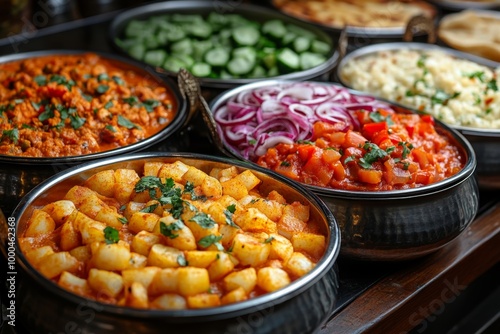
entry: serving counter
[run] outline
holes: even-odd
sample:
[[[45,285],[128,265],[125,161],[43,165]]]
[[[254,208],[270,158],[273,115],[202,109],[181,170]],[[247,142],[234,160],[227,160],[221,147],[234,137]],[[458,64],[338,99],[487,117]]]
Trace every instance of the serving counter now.
[[[484,292],[490,290],[492,295],[498,296],[500,245],[500,190],[481,190],[479,211],[473,223],[455,240],[434,254],[413,261],[382,263],[360,262],[340,258],[337,267],[339,282],[338,300],[330,317],[316,333],[399,333],[412,332],[425,333],[434,327],[440,326],[450,311],[462,312],[463,325],[470,325],[462,308],[458,309],[453,305],[461,304],[464,296],[470,295],[469,289],[475,297],[470,305],[470,314],[476,306],[487,301],[488,297]],[[41,29],[32,29],[0,40],[0,55],[51,49],[69,49],[108,52],[115,52],[108,38],[108,26],[118,12],[110,12]],[[221,155],[212,144],[206,127],[198,113],[193,121],[162,144],[147,150],[152,151],[188,152]],[[485,324],[499,314],[500,306],[496,301],[489,313],[481,312],[473,320],[474,325]],[[12,328],[4,320],[1,333],[24,333],[21,322]],[[9,215],[16,203],[8,203],[4,208],[5,216]],[[9,187],[8,177],[0,175],[3,189]],[[207,100],[213,97],[220,91],[204,91]],[[259,328],[247,323],[249,332],[258,333]],[[2,264],[2,275],[5,270],[6,264]],[[2,294],[3,303],[6,297]]]

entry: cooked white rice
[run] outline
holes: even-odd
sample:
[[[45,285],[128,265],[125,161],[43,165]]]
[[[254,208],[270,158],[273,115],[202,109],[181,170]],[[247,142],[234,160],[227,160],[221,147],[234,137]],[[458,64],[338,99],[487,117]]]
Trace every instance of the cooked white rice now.
[[[347,84],[357,90],[368,92],[399,103],[428,113],[440,120],[450,125],[494,129],[500,129],[500,67],[493,71],[486,67],[470,61],[458,59],[439,51],[420,51],[404,49],[393,51],[383,51],[348,61],[341,70],[341,77]]]

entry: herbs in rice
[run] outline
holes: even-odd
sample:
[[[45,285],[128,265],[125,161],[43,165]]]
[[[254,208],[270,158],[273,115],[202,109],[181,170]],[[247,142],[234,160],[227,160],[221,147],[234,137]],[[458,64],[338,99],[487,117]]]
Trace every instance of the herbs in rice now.
[[[420,51],[407,49],[383,51],[348,61],[342,69],[340,75],[344,82],[355,89],[371,93],[406,106],[423,111],[450,125],[491,129],[500,129],[500,102],[499,81],[500,67],[494,70],[470,61],[456,58],[443,52],[434,50]]]

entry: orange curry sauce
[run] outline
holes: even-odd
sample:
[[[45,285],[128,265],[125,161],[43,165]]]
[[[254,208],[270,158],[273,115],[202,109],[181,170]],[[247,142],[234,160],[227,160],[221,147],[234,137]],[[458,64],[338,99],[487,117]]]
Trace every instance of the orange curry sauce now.
[[[364,191],[393,190],[419,187],[440,181],[457,173],[463,168],[465,159],[458,148],[445,136],[439,134],[434,127],[434,119],[430,115],[401,114],[393,113],[386,110],[379,110],[372,113],[357,110],[356,115],[361,125],[361,131],[339,131],[337,126],[322,122],[315,123],[313,127],[313,136],[311,141],[288,144],[280,144],[268,150],[266,154],[258,158],[257,163],[301,182],[312,185],[337,189]]]
[[[153,135],[171,123],[176,113],[177,107],[172,95],[164,85],[124,64],[89,53],[80,55],[62,55],[46,56],[0,64],[0,154],[13,156],[34,157],[59,157],[83,155],[105,151],[137,142]]]

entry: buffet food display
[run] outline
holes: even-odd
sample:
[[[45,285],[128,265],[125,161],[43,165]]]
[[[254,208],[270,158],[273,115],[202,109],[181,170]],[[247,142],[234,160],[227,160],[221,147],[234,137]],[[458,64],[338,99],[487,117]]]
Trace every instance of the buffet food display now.
[[[498,13],[477,8],[495,9],[499,1],[470,1],[322,0],[313,1],[275,0],[258,5],[238,2],[163,1],[130,8],[101,22],[109,28],[105,46],[97,38],[88,50],[39,50],[37,42],[24,47],[30,50],[0,57],[0,182],[1,209],[9,219],[0,219],[0,238],[8,231],[22,277],[19,307],[28,332],[57,332],[74,322],[82,331],[112,333],[138,328],[141,333],[156,333],[168,327],[172,333],[235,333],[258,317],[258,333],[316,332],[332,314],[338,298],[337,259],[393,263],[416,259],[441,250],[463,233],[478,215],[484,190],[500,188],[500,90]],[[385,43],[390,38],[423,35],[407,24],[424,18],[435,23],[440,45],[413,42]],[[80,305],[91,305],[97,310],[91,323],[81,317]],[[78,26],[78,36],[88,28]],[[485,193],[497,201],[498,194]],[[88,45],[81,40],[71,45]]]

